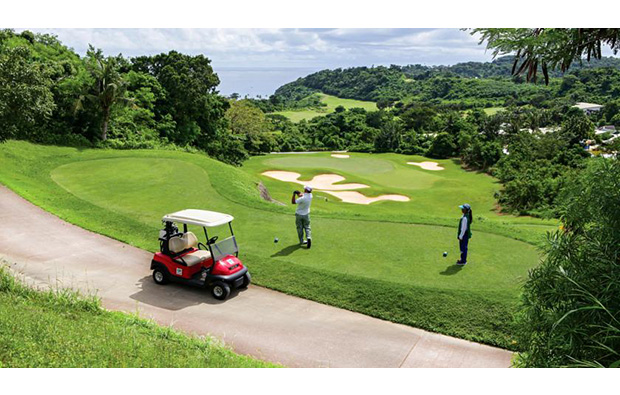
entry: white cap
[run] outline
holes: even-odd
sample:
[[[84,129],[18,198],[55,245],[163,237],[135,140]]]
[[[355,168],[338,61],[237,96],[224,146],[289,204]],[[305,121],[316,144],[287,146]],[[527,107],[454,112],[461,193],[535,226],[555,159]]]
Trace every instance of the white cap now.
[[[312,187],[308,186],[304,186],[304,190],[308,192],[312,192]]]

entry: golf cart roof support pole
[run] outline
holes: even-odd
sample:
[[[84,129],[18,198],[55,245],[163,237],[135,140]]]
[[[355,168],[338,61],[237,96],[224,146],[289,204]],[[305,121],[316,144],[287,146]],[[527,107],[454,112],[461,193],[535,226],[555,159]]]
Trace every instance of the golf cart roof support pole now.
[[[232,226],[232,222],[230,222],[228,223],[231,234],[231,236],[235,237],[234,236],[234,234]],[[238,258],[239,253],[237,250],[235,253],[236,258],[237,256]],[[236,244],[236,239],[235,241],[235,246]]]
[[[208,234],[205,226],[203,229],[205,235],[207,246],[211,255],[211,257],[213,261],[212,268],[215,264],[215,261],[213,252],[211,246],[211,242],[210,244]]]

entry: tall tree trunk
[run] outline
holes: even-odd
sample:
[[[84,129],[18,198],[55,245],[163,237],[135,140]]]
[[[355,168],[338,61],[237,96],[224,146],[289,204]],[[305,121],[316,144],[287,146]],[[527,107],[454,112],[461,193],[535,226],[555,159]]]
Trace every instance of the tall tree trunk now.
[[[107,137],[107,132],[110,114],[110,109],[108,108],[104,110],[104,118],[102,126],[102,133],[101,135],[102,141],[106,141]]]

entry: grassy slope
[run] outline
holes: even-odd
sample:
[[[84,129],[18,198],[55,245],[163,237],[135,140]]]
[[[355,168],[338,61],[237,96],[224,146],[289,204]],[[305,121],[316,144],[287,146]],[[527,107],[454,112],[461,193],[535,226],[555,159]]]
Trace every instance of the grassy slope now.
[[[133,315],[107,311],[101,308],[99,301],[93,298],[85,298],[69,291],[36,291],[16,281],[10,273],[0,266],[0,367],[196,367],[269,367],[273,365],[236,354],[209,338],[203,339],[186,335],[169,328],[165,328]]]
[[[382,318],[469,339],[511,348],[511,315],[518,296],[520,281],[537,261],[536,251],[532,246],[495,234],[477,231],[471,247],[480,263],[460,271],[441,257],[442,250],[448,250],[453,258],[456,254],[454,223],[458,215],[445,220],[448,227],[372,221],[390,213],[380,211],[373,217],[366,207],[356,206],[357,212],[341,202],[334,212],[318,207],[312,221],[317,243],[310,251],[296,248],[291,207],[276,206],[260,200],[251,175],[202,156],[168,151],[145,151],[79,150],[69,148],[45,147],[19,142],[8,142],[0,147],[0,180],[33,202],[63,218],[78,225],[152,251],[158,249],[156,236],[162,214],[187,207],[205,208],[233,213],[241,245],[243,259],[250,268],[257,283],[293,294]],[[416,222],[415,214],[394,220]],[[387,202],[372,206],[380,208],[396,204]],[[272,241],[274,236],[280,237],[281,243],[275,246]],[[502,228],[499,222],[487,230]]]
[[[483,111],[487,114],[485,115],[491,116],[496,114],[501,111],[505,111],[505,107],[488,107],[483,109]],[[465,116],[471,112],[471,110],[463,110],[465,111],[461,111],[462,115]]]
[[[376,104],[373,102],[339,98],[337,97],[320,93],[321,101],[326,104],[326,107],[321,108],[320,110],[316,109],[294,110],[274,112],[277,114],[285,116],[294,122],[298,122],[304,119],[309,119],[329,113],[333,112],[337,106],[342,106],[348,109],[357,107],[366,109],[368,111],[373,111],[377,110]]]
[[[484,111],[487,115],[494,115],[501,111],[502,111],[506,108],[502,107],[491,107],[489,108],[485,108]]]

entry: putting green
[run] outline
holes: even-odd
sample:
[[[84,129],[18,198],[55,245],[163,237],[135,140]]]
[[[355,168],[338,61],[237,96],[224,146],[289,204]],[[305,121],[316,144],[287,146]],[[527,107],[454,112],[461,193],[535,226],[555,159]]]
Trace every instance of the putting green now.
[[[41,146],[20,142],[8,142],[0,146],[0,181],[40,206],[75,224],[151,251],[159,249],[157,236],[163,214],[186,208],[208,209],[232,214],[241,249],[241,257],[253,273],[257,283],[301,296],[383,318],[469,339],[510,347],[511,315],[527,271],[538,263],[538,249],[511,236],[522,224],[530,235],[553,226],[540,221],[498,216],[474,223],[474,237],[470,245],[471,263],[463,268],[452,265],[458,255],[456,228],[459,215],[456,205],[464,200],[464,191],[474,197],[476,189],[492,196],[479,197],[478,212],[493,208],[492,190],[498,186],[491,177],[461,170],[452,161],[439,161],[446,170],[432,173],[406,164],[407,160],[421,160],[425,158],[397,155],[365,155],[353,153],[349,159],[330,158],[328,154],[253,157],[241,170],[199,155],[172,151],[142,150],[134,151],[90,150]],[[256,186],[260,177],[277,199],[287,203],[293,185],[259,176],[261,171],[285,166],[306,176],[328,172],[344,175],[347,182],[359,182],[370,185],[364,194],[401,193],[412,197],[412,202],[380,202],[365,206],[342,203],[333,197],[323,202],[319,192],[313,206],[312,226],[314,243],[312,249],[299,248],[294,225],[294,207],[277,205],[261,199]],[[314,159],[321,159],[321,169],[310,167]]]

